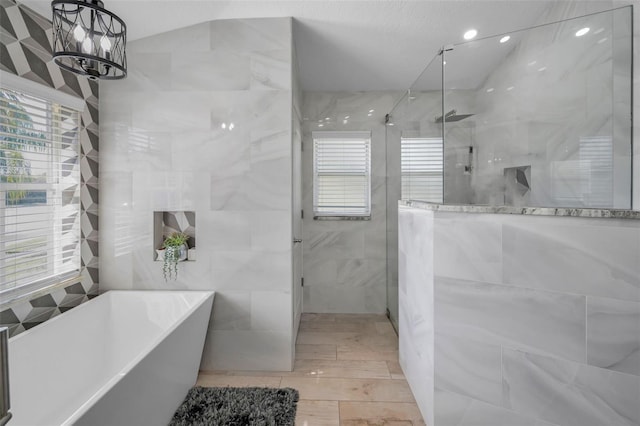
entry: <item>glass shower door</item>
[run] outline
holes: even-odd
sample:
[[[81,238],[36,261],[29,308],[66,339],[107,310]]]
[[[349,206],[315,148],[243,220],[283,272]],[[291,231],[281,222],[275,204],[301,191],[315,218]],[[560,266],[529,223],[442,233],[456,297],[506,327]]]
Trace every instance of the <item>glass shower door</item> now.
[[[424,71],[390,112],[386,119],[387,221],[387,313],[397,331],[399,327],[399,291],[398,260],[398,201],[418,198],[423,201],[442,203],[443,191],[444,146],[442,118],[443,114],[442,81],[443,66],[441,55],[436,55]]]

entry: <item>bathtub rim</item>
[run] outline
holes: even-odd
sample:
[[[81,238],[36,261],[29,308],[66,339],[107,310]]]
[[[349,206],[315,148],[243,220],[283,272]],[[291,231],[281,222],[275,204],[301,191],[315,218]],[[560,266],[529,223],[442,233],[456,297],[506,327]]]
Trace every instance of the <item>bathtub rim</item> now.
[[[72,425],[86,413],[95,403],[115,386],[119,382],[153,350],[161,342],[169,335],[175,331],[175,329],[204,304],[211,300],[211,309],[209,315],[212,315],[213,301],[216,291],[195,290],[110,290],[90,300],[39,325],[55,322],[58,319],[63,317],[63,314],[81,309],[87,309],[86,306],[91,306],[91,302],[105,295],[114,293],[131,294],[159,293],[176,295],[182,293],[201,294],[203,297],[183,312],[181,316],[162,332],[138,353],[96,391],[82,402],[75,411],[74,411],[62,422],[60,426]],[[9,342],[19,340],[22,335],[30,335],[29,331],[37,329],[37,326],[32,329],[19,334],[9,339]]]

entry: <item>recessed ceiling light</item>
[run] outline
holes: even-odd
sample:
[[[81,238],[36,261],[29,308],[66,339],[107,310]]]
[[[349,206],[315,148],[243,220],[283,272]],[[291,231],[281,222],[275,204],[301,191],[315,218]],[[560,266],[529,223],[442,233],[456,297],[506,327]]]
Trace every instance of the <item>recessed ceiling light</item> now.
[[[318,127],[322,127],[325,125],[323,124],[318,124]]]
[[[477,33],[478,33],[477,30],[473,29],[469,29],[471,30],[466,31],[463,36],[465,40],[470,40],[476,37]]]
[[[374,109],[370,109],[369,112],[369,113],[373,113],[374,111]]]
[[[488,93],[493,92],[494,90],[494,88],[489,88],[485,91]]]
[[[345,120],[350,118],[350,116],[348,115],[344,117]]]
[[[547,70],[546,69],[546,67],[542,67],[537,70],[540,72]]]
[[[510,38],[511,37],[507,35],[507,36],[502,37],[499,41],[500,43],[504,43],[508,41]]]
[[[588,33],[590,29],[589,27],[586,27],[579,30],[575,33],[575,36],[578,37],[582,36]]]

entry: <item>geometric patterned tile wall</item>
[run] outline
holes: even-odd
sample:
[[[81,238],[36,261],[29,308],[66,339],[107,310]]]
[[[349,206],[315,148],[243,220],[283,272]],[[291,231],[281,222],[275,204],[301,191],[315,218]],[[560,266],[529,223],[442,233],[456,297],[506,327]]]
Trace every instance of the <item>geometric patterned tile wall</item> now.
[[[43,294],[31,300],[12,306],[0,312],[0,325],[9,327],[12,336],[43,322],[98,295],[99,276],[98,259],[98,201],[99,127],[98,107],[99,92],[98,83],[61,69],[51,60],[52,26],[50,20],[34,12],[25,6],[16,4],[15,0],[0,0],[0,69],[84,99],[86,106],[81,115],[80,151],[81,195],[81,282]]]

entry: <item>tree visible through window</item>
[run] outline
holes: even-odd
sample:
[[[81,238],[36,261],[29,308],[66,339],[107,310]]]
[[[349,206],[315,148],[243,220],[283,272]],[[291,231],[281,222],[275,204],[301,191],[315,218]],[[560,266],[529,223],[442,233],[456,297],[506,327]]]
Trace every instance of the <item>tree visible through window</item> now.
[[[80,117],[78,112],[47,100],[3,88],[0,92],[0,293],[22,287],[32,289],[78,274],[80,267],[80,209],[79,130]]]

